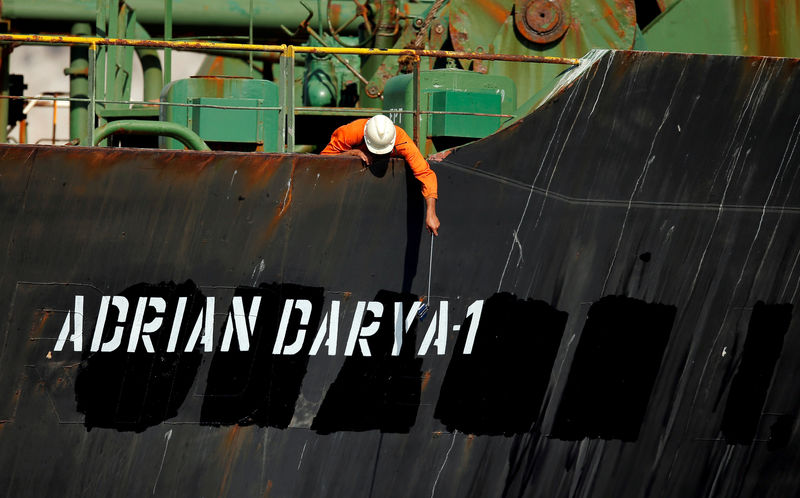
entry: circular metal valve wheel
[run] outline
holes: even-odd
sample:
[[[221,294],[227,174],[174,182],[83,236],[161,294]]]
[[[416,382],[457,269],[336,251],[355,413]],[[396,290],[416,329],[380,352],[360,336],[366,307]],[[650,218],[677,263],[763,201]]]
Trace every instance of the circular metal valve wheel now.
[[[543,44],[554,42],[564,35],[569,26],[569,20],[567,15],[559,2],[548,0],[517,0],[515,14],[515,22],[518,29],[525,38],[533,42]]]

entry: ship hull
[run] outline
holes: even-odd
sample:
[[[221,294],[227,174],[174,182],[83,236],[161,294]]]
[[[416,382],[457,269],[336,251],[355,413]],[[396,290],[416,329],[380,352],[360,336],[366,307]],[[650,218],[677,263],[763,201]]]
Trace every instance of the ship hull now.
[[[800,283],[800,74],[797,60],[606,51],[533,113],[497,134],[457,150],[433,165],[439,179],[441,232],[431,247],[419,185],[400,160],[365,169],[354,159],[319,156],[0,146],[0,215],[4,229],[0,313],[5,318],[0,368],[0,487],[6,495],[225,496],[792,496],[799,492],[800,326],[796,316]]]

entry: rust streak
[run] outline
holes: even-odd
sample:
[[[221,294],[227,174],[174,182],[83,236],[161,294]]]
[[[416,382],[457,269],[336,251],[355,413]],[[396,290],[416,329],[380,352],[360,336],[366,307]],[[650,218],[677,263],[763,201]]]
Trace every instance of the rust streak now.
[[[332,3],[330,10],[330,20],[333,25],[338,27],[340,23],[341,11],[341,4]]]
[[[173,151],[169,155],[163,162],[159,162],[158,165],[160,167],[159,176],[163,178],[163,176],[168,175],[178,178],[187,177],[194,181],[208,168],[209,164],[213,161],[214,157],[210,155],[202,160],[195,159],[191,160],[180,155]]]
[[[262,495],[263,498],[268,498],[270,494],[273,484],[272,480],[269,480],[268,479],[266,488],[263,494]]]
[[[494,0],[475,0],[474,3],[478,5],[485,13],[487,15],[493,18],[497,24],[503,24],[508,16],[509,16],[511,11]],[[486,22],[482,20],[479,22]]]
[[[224,74],[224,58],[221,56],[215,56],[209,68],[208,73],[212,75],[220,75]]]
[[[428,370],[424,372],[422,379],[421,388],[421,392],[425,391],[430,381],[431,377],[431,370]]]
[[[248,164],[242,164],[240,172],[246,180],[243,184],[246,193],[263,189],[269,184],[275,174],[281,166],[283,162],[283,158],[272,156],[259,156],[260,162],[255,165],[248,161]]]
[[[742,15],[742,23],[743,37],[742,35],[743,43],[743,54],[749,54],[749,24],[748,19],[747,10],[746,6],[742,8],[741,17]],[[737,2],[737,9],[739,8],[739,4]]]
[[[52,313],[51,311],[46,310],[42,310],[37,312],[37,314],[41,314],[38,324],[33,324],[30,333],[30,337],[38,338],[42,336],[43,328],[44,330],[45,325]]]
[[[474,443],[475,437],[473,434],[469,434],[466,438],[465,447],[465,451],[468,452],[472,447]]]
[[[227,494],[227,486],[231,471],[237,455],[238,453],[240,442],[237,441],[240,429],[240,426],[234,425],[225,436],[223,441],[223,445],[225,464],[221,485],[220,486],[219,495],[223,496]]]
[[[623,29],[628,28],[635,30],[636,17],[635,4],[632,0],[613,0],[618,11],[624,16],[624,25]],[[659,4],[660,11],[663,12],[664,8],[662,4]]]
[[[603,16],[606,20],[610,26],[621,39],[625,38],[625,33],[620,24],[619,20],[615,16],[614,11],[603,1]]]
[[[754,0],[751,4],[754,8],[755,26],[758,48],[758,55],[767,56],[781,56],[783,51],[780,36],[780,31],[777,11],[776,2],[772,1],[768,2],[761,0]]]

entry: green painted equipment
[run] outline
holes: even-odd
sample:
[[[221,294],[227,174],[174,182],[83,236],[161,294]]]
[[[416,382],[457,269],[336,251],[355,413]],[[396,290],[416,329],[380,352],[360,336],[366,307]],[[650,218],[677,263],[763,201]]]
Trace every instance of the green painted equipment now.
[[[206,151],[211,150],[199,135],[183,126],[169,122],[157,122],[142,120],[116,120],[100,127],[95,132],[95,145],[113,134],[121,134],[157,136],[161,136],[170,137],[180,142],[186,147],[193,150]]]
[[[277,152],[278,148],[278,87],[270,81],[222,77],[196,77],[175,81],[169,84],[162,95],[162,102],[185,105],[167,105],[162,107],[160,120],[182,125],[196,133],[213,148],[231,150]],[[161,138],[162,147],[173,149],[182,149],[183,145],[171,138]]]
[[[452,112],[473,112],[479,115],[458,115],[436,114],[429,116],[429,133],[431,137],[457,137],[478,138],[488,135],[500,128],[501,120],[499,115],[502,111],[503,96],[499,93],[486,93],[471,91],[449,90],[432,91],[430,95],[430,107],[431,111]],[[493,116],[482,116],[478,114],[496,114]]]
[[[787,0],[768,1],[760,0],[744,0],[733,2],[726,0],[668,0],[662,13],[649,24],[642,28],[647,50],[676,52],[739,55],[754,55],[788,57],[800,57],[800,2]]]
[[[513,115],[516,109],[516,86],[509,77],[488,75],[459,69],[420,71],[420,97],[419,108],[422,115],[419,134],[430,139],[421,149],[423,153],[429,153],[491,134]],[[404,74],[388,80],[384,93],[383,109],[396,123],[412,135],[414,115],[397,111],[414,111],[413,74]],[[448,111],[455,114],[440,114]]]

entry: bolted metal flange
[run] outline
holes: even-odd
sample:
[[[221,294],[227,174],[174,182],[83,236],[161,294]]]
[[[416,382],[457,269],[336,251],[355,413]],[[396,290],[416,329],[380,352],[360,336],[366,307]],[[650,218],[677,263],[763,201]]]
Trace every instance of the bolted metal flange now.
[[[515,0],[515,23],[520,33],[527,39],[533,42],[542,44],[554,42],[563,36],[569,26],[569,17],[560,0]]]
[[[372,82],[366,87],[365,91],[367,95],[368,96],[372,98],[378,98],[382,92],[376,83]]]

